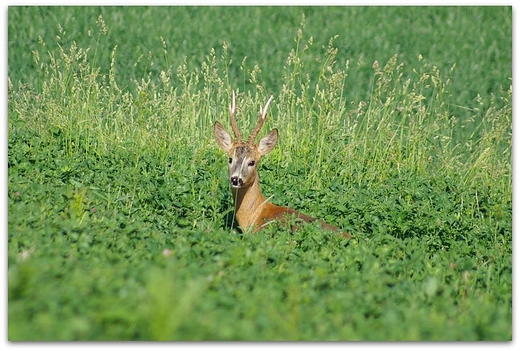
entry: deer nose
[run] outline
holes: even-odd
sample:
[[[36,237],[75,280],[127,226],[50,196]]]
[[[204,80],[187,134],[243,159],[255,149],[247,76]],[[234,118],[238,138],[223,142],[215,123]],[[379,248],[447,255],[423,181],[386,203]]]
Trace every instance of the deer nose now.
[[[238,185],[242,186],[243,185],[243,181],[242,179],[235,176],[233,178],[232,176],[230,180],[233,187],[234,186],[240,186]]]

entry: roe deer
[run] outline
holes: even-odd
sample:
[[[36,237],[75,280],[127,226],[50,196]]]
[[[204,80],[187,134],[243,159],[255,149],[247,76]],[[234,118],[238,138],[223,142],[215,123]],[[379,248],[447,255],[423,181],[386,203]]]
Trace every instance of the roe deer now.
[[[293,216],[306,222],[313,222],[317,220],[293,209],[272,204],[261,194],[258,171],[257,167],[261,157],[272,151],[278,140],[278,129],[274,129],[261,139],[258,143],[254,144],[257,135],[261,129],[265,119],[268,107],[272,99],[271,95],[264,108],[260,108],[259,117],[255,128],[246,143],[243,139],[235,118],[236,107],[235,102],[235,94],[233,90],[231,105],[229,109],[231,126],[236,139],[232,139],[231,135],[225,130],[219,122],[214,122],[214,134],[217,144],[229,155],[229,162],[228,169],[235,209],[235,215],[239,225],[243,231],[249,228],[255,233],[271,222],[277,220],[284,222],[288,220]],[[323,229],[340,232],[338,228],[319,220]],[[346,237],[352,237],[348,233],[342,233]]]

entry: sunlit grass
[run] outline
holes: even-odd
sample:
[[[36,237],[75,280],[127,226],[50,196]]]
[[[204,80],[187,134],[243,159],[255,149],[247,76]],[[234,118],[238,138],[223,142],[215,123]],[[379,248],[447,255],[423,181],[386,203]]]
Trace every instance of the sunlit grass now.
[[[267,68],[232,59],[228,42],[207,50],[204,60],[195,68],[186,59],[177,66],[168,63],[177,61],[164,38],[159,39],[164,65],[149,67],[142,76],[128,78],[118,69],[122,42],[111,42],[106,71],[99,54],[111,32],[111,23],[99,15],[95,30],[89,31],[90,45],[82,46],[60,26],[54,43],[40,39],[32,61],[38,72],[37,79],[21,85],[18,74],[9,75],[9,175],[8,222],[9,336],[11,340],[384,340],[511,340],[512,247],[511,86],[466,102],[463,115],[452,94],[458,65],[442,68],[420,55],[389,54],[384,61],[373,60],[367,97],[353,98],[348,92],[352,76],[359,76],[360,64],[338,57],[337,36],[319,43],[308,32],[305,16],[294,28],[293,47],[282,53],[285,65],[277,69],[277,92],[269,88]],[[275,127],[280,130],[280,144],[261,162],[260,175],[264,194],[280,205],[289,205],[348,230],[355,238],[341,239],[308,224],[296,235],[274,226],[256,236],[243,235],[233,226],[231,198],[226,179],[226,157],[214,143],[211,126],[216,119],[227,125],[231,90],[238,91],[238,124],[247,131],[256,120],[259,106],[274,95],[263,133]],[[147,58],[136,57],[136,68]]]

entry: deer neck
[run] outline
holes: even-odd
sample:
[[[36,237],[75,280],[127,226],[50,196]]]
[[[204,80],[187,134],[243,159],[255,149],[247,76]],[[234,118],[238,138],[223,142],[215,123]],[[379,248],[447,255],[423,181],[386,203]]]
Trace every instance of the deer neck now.
[[[261,193],[258,174],[257,174],[254,181],[250,186],[244,187],[238,189],[232,188],[233,197],[235,206],[236,216],[239,226],[244,229],[253,226],[255,226],[261,214],[263,209],[268,203]]]

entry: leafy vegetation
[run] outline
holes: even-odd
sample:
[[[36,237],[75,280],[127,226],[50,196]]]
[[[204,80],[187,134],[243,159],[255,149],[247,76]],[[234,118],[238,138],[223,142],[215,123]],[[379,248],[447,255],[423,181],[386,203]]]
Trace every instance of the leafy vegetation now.
[[[512,340],[512,194],[511,139],[512,128],[511,51],[511,7],[351,7],[170,7],[9,7],[8,131],[8,334],[10,340]],[[235,224],[226,173],[226,159],[213,140],[211,126],[215,119],[227,124],[227,108],[232,90],[238,90],[239,124],[246,130],[255,120],[258,106],[271,94],[275,96],[265,128],[280,128],[280,144],[259,166],[263,190],[276,203],[290,206],[350,231],[353,239],[340,238],[310,223],[294,234],[276,224],[255,235],[241,232]]]

